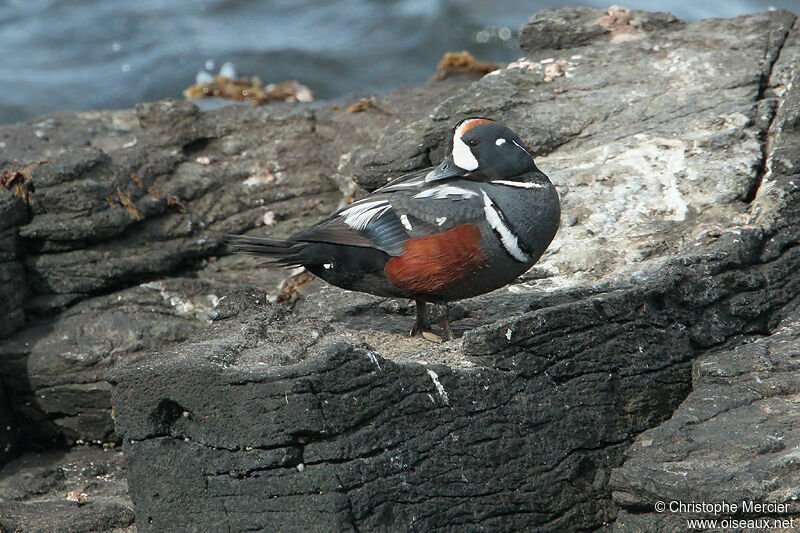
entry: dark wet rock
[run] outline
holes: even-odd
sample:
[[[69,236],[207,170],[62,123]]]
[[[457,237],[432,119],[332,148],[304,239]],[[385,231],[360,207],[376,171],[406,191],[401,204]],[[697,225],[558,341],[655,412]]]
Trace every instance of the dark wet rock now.
[[[709,490],[716,479],[713,449],[678,440],[677,427],[730,447],[726,494],[778,498],[795,482],[787,457],[767,432],[789,419],[793,369],[789,355],[794,300],[800,292],[800,189],[797,185],[797,71],[800,33],[794,15],[778,12],[685,24],[670,15],[614,9],[555,9],[534,16],[520,33],[525,58],[471,84],[456,79],[376,97],[362,114],[331,107],[226,107],[205,112],[180,100],[149,103],[127,111],[69,113],[0,128],[0,167],[19,170],[30,164],[31,188],[25,201],[0,188],[0,293],[5,305],[0,335],[0,424],[9,419],[12,433],[0,434],[0,446],[53,446],[85,441],[124,444],[140,530],[160,531],[227,523],[232,530],[595,529],[616,520],[617,531],[680,530],[681,522],[651,514],[648,504],[670,479],[648,475],[684,452],[698,473],[674,495]],[[436,162],[452,122],[473,114],[496,117],[517,129],[561,193],[564,217],[560,233],[542,262],[506,289],[458,303],[451,312],[459,340],[439,345],[408,338],[413,305],[307,284],[292,311],[271,304],[288,272],[265,268],[255,258],[223,255],[219,234],[232,231],[284,236],[323,217],[347,198],[374,188],[397,174]],[[47,531],[133,529],[128,501],[89,495],[85,504],[63,500],[77,486],[56,459],[44,466],[24,462],[0,475],[2,528]],[[750,490],[737,476],[757,484],[764,460],[785,469],[784,481]],[[698,402],[706,392],[741,416],[733,418]],[[685,413],[704,412],[698,427],[689,427]],[[735,448],[743,427],[755,437]],[[775,420],[755,411],[767,405]]]
[[[14,195],[7,189],[0,187],[0,297],[4,303],[4,317],[0,324],[0,339],[9,335],[24,323],[23,304],[28,292],[26,286],[24,267],[20,258],[17,227],[27,219],[28,214],[22,199]]]
[[[18,504],[12,503],[0,505],[4,514],[0,518],[0,524],[10,533],[56,533],[66,531],[82,533],[91,533],[101,531],[118,531],[122,528],[133,525],[134,513],[130,508],[115,504],[104,504],[88,503],[82,506],[75,502],[63,501],[61,502],[37,502],[26,504]]]
[[[522,50],[529,53],[538,50],[556,50],[580,47],[593,42],[608,40],[619,42],[635,37],[642,33],[670,27],[675,24],[682,24],[675,16],[669,13],[650,12],[620,8],[605,10],[589,8],[575,8],[571,7],[545,10],[533,15],[520,30],[520,45]]]
[[[795,300],[773,316],[764,334],[736,347],[710,351],[693,363],[693,390],[669,420],[657,427],[640,435],[626,453],[625,462],[612,473],[610,484],[614,492],[614,499],[623,509],[613,530],[622,532],[683,531],[688,518],[723,518],[731,513],[654,513],[656,502],[688,501],[729,502],[737,504],[743,518],[798,519],[796,451],[798,447],[797,416],[798,372],[797,355],[800,351],[800,308]],[[759,259],[764,265],[752,272],[764,280],[764,287],[753,292],[747,291],[732,298],[731,316],[751,316],[770,303],[759,297],[785,299],[798,283],[797,266],[790,267],[790,275],[768,289],[775,279],[769,268],[798,256],[798,228],[795,221],[800,220],[800,190],[798,186],[796,164],[800,157],[798,130],[800,114],[800,92],[794,87],[785,93],[770,132],[766,175],[754,203],[763,209],[761,217],[772,229],[772,234],[765,235]],[[786,510],[779,512],[747,511],[745,502],[786,504]],[[784,72],[791,58],[783,55],[776,66],[776,72]],[[794,31],[786,42],[796,51],[797,36]]]
[[[110,411],[110,387],[103,377],[104,372],[120,360],[132,354],[151,350],[183,340],[207,322],[206,314],[228,289],[224,284],[188,279],[168,278],[143,284],[106,296],[98,296],[75,305],[53,318],[39,322],[0,344],[3,356],[0,360],[0,366],[19,417],[27,423],[22,424],[23,438],[29,442],[78,441],[107,442],[115,439]]]
[[[311,319],[277,318],[272,307],[258,306],[241,315],[221,322],[173,351],[145,359],[135,359],[114,371],[116,418],[131,469],[132,493],[140,524],[146,521],[157,531],[176,518],[172,504],[157,496],[166,490],[183,500],[198,501],[198,507],[179,517],[179,528],[197,527],[201,500],[204,519],[223,519],[227,502],[242,501],[266,492],[275,496],[227,519],[233,529],[286,527],[290,529],[314,528],[398,529],[411,523],[422,529],[450,526],[514,529],[537,523],[559,528],[578,519],[608,521],[607,509],[591,503],[604,484],[595,478],[598,467],[610,467],[626,441],[643,423],[639,410],[652,416],[677,406],[677,399],[663,392],[665,381],[679,394],[688,377],[688,364],[663,360],[664,369],[644,372],[639,361],[618,363],[620,373],[631,374],[624,387],[616,385],[608,374],[581,376],[568,385],[545,375],[527,381],[521,373],[492,368],[459,353],[457,346],[414,345],[410,342],[379,346],[364,343],[363,338]],[[162,479],[178,465],[180,480],[165,487],[152,479]],[[571,428],[588,426],[599,417],[607,423],[576,436]],[[362,317],[376,323],[391,311]],[[572,498],[561,493],[567,484],[576,490]],[[610,413],[608,407],[621,400],[624,406]],[[364,334],[376,338],[384,332]],[[652,390],[663,390],[653,399]],[[191,391],[180,383],[192,383]]]
[[[329,289],[310,295],[291,315],[264,301],[262,289],[244,288],[231,296],[210,327],[166,351],[136,354],[111,370],[112,401],[130,472],[131,493],[140,529],[158,531],[166,527],[199,528],[210,520],[225,520],[232,529],[401,530],[593,530],[615,521],[622,499],[613,500],[609,480],[637,436],[669,419],[692,389],[691,371],[702,358],[744,349],[755,339],[775,335],[800,292],[800,188],[793,173],[800,156],[797,145],[796,35],[794,16],[783,11],[682,25],[669,16],[615,13],[580,43],[562,52],[543,37],[526,47],[529,57],[480,80],[404,126],[387,125],[376,152],[349,159],[365,188],[379,186],[388,177],[440,158],[445,133],[455,120],[473,114],[494,116],[511,124],[538,153],[538,164],[556,182],[565,209],[562,230],[543,261],[511,287],[460,303],[458,321],[473,328],[456,341],[438,345],[406,337],[413,310],[406,304]],[[645,500],[619,473],[614,490]],[[619,527],[640,522],[636,506],[624,510]],[[607,13],[574,11],[583,26]]]
[[[25,273],[18,249],[17,226],[27,219],[27,211],[22,200],[6,189],[0,186],[0,299],[3,303],[2,319],[0,319],[0,339],[9,335],[24,323],[23,305],[28,292],[25,280]],[[20,429],[16,420],[3,373],[0,371],[0,467],[16,454]]]
[[[0,380],[0,466],[3,465],[16,455],[20,429],[16,421],[5,387],[3,380]]]
[[[10,167],[34,160],[40,163],[33,170],[33,191],[28,202],[29,221],[16,221],[33,296],[29,314],[33,317],[83,299],[186,268],[220,251],[220,233],[245,231],[260,225],[277,223],[276,233],[287,233],[305,220],[320,216],[339,205],[344,187],[354,188],[346,183],[352,153],[368,146],[372,137],[399,115],[417,118],[429,110],[424,100],[410,95],[393,95],[377,100],[377,112],[355,117],[340,110],[306,110],[282,107],[269,109],[237,106],[201,113],[191,103],[171,101],[142,104],[134,112],[89,113],[53,116],[32,126],[11,125],[0,129],[0,137],[19,163],[7,162]],[[72,139],[65,133],[76,128],[83,130]]]
[[[624,464],[613,472],[610,484],[614,491],[614,500],[625,509],[637,515],[635,521],[627,516],[616,524],[615,531],[634,532],[664,531],[667,524],[686,525],[685,518],[721,518],[734,513],[669,513],[677,516],[664,518],[653,510],[656,502],[695,501],[736,503],[747,517],[776,517],[800,519],[800,505],[797,501],[798,470],[796,466],[800,436],[796,424],[800,411],[796,401],[800,388],[797,355],[800,351],[800,306],[779,323],[772,334],[733,349],[718,351],[698,359],[693,366],[693,391],[669,420],[656,428],[641,434],[627,452]],[[780,503],[789,506],[785,512],[746,512],[743,502]]]
[[[104,450],[96,448],[77,448],[68,452],[28,453],[8,464],[0,473],[0,531],[27,533],[98,532],[135,533],[134,517],[127,491],[126,470],[122,454],[117,450]]]
[[[372,139],[387,126],[425,117],[446,92],[463,88],[467,83],[452,81],[426,89],[417,88],[376,98],[374,108],[357,116],[335,109],[227,107],[203,113],[188,102],[168,101],[141,104],[133,111],[93,112],[55,115],[31,124],[0,127],[4,165],[14,170],[30,163],[32,188],[26,203],[0,188],[0,296],[5,296],[6,318],[0,325],[0,347],[0,373],[24,440],[47,446],[58,443],[115,441],[108,387],[102,373],[131,354],[157,350],[183,340],[208,323],[206,314],[227,291],[246,280],[258,284],[273,298],[287,272],[262,268],[257,258],[221,256],[221,234],[252,230],[285,236],[333,211],[346,196],[358,193],[350,175],[354,154],[371,148]],[[312,283],[302,294],[319,287]]]

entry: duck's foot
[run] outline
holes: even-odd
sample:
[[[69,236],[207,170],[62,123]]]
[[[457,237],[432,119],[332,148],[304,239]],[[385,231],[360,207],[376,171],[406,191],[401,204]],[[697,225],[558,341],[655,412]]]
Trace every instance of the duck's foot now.
[[[437,304],[436,308],[439,315],[439,323],[442,328],[442,336],[436,334],[431,331],[426,302],[422,300],[415,300],[417,311],[416,321],[410,332],[410,336],[420,335],[427,340],[437,343],[452,340],[453,336],[446,305],[444,304]]]
[[[440,336],[430,331],[423,331],[421,335],[423,338],[431,342],[438,343],[442,343],[444,339]]]
[[[415,300],[416,306],[416,321],[410,332],[410,336],[422,335],[426,332],[430,332],[430,324],[427,312],[427,303],[423,300],[419,300]]]
[[[443,335],[442,337],[444,341],[448,341],[453,339],[453,335],[449,319],[447,305],[445,304],[439,304],[436,306],[439,316],[439,323],[443,331]]]

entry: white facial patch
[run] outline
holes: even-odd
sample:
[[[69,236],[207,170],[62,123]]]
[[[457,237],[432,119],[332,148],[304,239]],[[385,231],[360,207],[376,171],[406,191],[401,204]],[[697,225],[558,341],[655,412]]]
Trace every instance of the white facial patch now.
[[[436,220],[437,225],[440,226],[441,226],[446,222],[447,218],[445,217],[437,217]]]
[[[445,199],[451,197],[458,197],[455,199],[465,199],[471,197],[478,196],[478,194],[474,191],[451,185],[440,185],[423,190],[412,197],[412,198],[417,199],[424,198]]]
[[[502,185],[520,188],[546,188],[547,184],[542,183],[526,182],[521,182],[506,180],[492,180],[491,183],[493,184]]]
[[[404,214],[400,216],[400,221],[407,231],[412,231],[413,229],[412,225],[408,219],[407,215]]]
[[[455,165],[464,170],[471,171],[476,170],[479,165],[477,160],[472,153],[470,149],[463,141],[460,136],[455,135],[453,141],[453,160]]]
[[[496,209],[490,197],[483,190],[484,210],[485,216],[488,223],[499,235],[502,243],[504,247],[511,256],[519,262],[526,263],[530,261],[530,257],[520,249],[518,238],[505,223],[500,212]]]
[[[332,269],[333,266],[332,263],[324,263],[323,265],[324,269],[328,270]]]
[[[507,142],[506,139],[502,138],[498,138],[495,142],[496,146],[501,146]]]
[[[358,231],[365,229],[371,221],[378,218],[392,207],[387,200],[376,200],[354,204],[341,212],[340,216],[344,217],[345,224]]]

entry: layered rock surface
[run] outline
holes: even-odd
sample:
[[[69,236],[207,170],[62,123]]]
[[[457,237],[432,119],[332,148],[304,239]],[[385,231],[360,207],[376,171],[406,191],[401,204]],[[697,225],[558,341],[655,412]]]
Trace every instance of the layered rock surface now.
[[[258,283],[276,296],[287,272],[262,268],[256,258],[221,256],[220,235],[256,227],[283,236],[322,217],[358,191],[349,177],[353,154],[366,149],[383,129],[425,116],[443,97],[469,84],[461,79],[431,86],[411,89],[375,98],[373,107],[358,115],[334,108],[256,108],[244,106],[201,112],[192,104],[170,101],[141,105],[134,110],[61,114],[32,123],[0,126],[0,176],[7,188],[0,187],[0,293],[5,297],[0,339],[0,466],[20,451],[86,443],[109,445],[118,442],[105,372],[131,355],[159,350],[183,340],[209,324],[207,315],[219,298],[244,281]],[[0,485],[0,529],[15,531],[114,530],[132,512],[122,503],[120,509],[76,504],[54,493],[48,503],[14,498]],[[319,286],[314,282],[299,292],[310,292]],[[29,475],[42,478],[40,470]]]
[[[191,531],[212,520],[234,530],[275,528],[329,530],[591,530],[613,522],[624,497],[612,500],[609,480],[637,435],[669,418],[690,391],[692,364],[701,357],[772,335],[800,290],[798,188],[790,163],[796,160],[795,16],[782,12],[684,24],[665,14],[630,13],[611,17],[594,10],[556,10],[537,15],[521,32],[527,58],[478,81],[436,107],[432,115],[391,130],[355,164],[359,183],[372,189],[399,172],[424,166],[440,157],[449,125],[466,115],[489,115],[512,125],[538,154],[538,165],[553,178],[563,199],[563,228],[545,259],[513,287],[458,304],[456,324],[468,330],[459,340],[437,347],[404,337],[411,313],[407,305],[329,289],[310,296],[293,315],[267,302],[263,289],[246,287],[220,301],[213,326],[178,346],[153,355],[134,357],[111,371],[116,419],[131,470],[131,489],[140,528],[158,530],[171,523]],[[630,490],[637,506],[652,496],[625,484],[624,467],[614,476],[617,494]],[[559,28],[566,24],[582,37],[569,45]]]
[[[120,450],[106,450],[88,447],[79,447],[68,451],[29,453],[9,463],[3,470],[0,480],[0,528],[5,532],[48,533],[109,531],[115,533],[135,533],[134,516],[128,494],[124,459]]]
[[[173,101],[143,104],[131,111],[73,113],[0,128],[0,168],[8,168],[10,191],[0,187],[0,294],[5,294],[6,318],[0,328],[0,368],[17,421],[13,425],[26,442],[48,443],[114,440],[108,385],[102,373],[129,354],[156,350],[184,339],[207,323],[206,313],[229,289],[244,281],[257,282],[275,294],[287,273],[263,268],[254,258],[216,257],[220,250],[221,234],[241,232],[255,227],[283,236],[326,215],[356,190],[348,176],[353,152],[362,151],[382,129],[423,116],[451,90],[465,86],[464,80],[396,93],[377,99],[374,108],[358,115],[335,109],[229,107],[203,113],[191,104]]]
[[[634,532],[684,531],[690,518],[711,518],[721,520],[735,516],[743,520],[759,517],[800,520],[797,485],[800,480],[800,470],[797,465],[800,440],[797,424],[800,408],[797,401],[800,390],[798,375],[800,348],[800,307],[795,307],[777,326],[772,334],[735,348],[714,352],[698,359],[694,365],[694,389],[671,418],[662,425],[641,434],[627,451],[625,463],[612,473],[610,484],[614,491],[614,501],[624,508],[614,525],[614,532]],[[724,512],[714,513],[693,512],[655,513],[653,507],[658,500],[668,505],[672,502],[726,502],[738,505],[739,513]],[[785,512],[755,512],[751,505],[770,502],[788,504]],[[792,531],[794,527],[771,527],[776,531]],[[747,532],[748,528],[725,528],[730,530]]]
[[[793,169],[798,167],[798,30],[794,15],[779,12],[686,24],[667,14],[563,8],[537,14],[520,30],[525,58],[472,84],[458,81],[381,96],[365,114],[349,114],[337,108],[228,108],[205,112],[179,101],[145,104],[132,111],[69,114],[0,129],[3,166],[14,171],[13,195],[0,188],[0,282],[10,317],[1,325],[0,370],[7,395],[0,394],[0,421],[9,420],[6,445],[37,443],[122,440],[139,530],[592,530],[611,524],[620,531],[680,530],[681,522],[652,513],[653,499],[683,498],[715,487],[715,446],[701,440],[730,444],[728,495],[791,500],[793,496],[791,405],[796,321],[791,307],[800,292],[800,186]],[[537,163],[554,181],[562,198],[562,230],[542,261],[511,287],[456,304],[451,311],[459,339],[438,346],[405,336],[414,315],[408,304],[309,284],[293,311],[269,302],[287,273],[260,267],[256,259],[219,255],[219,233],[244,231],[281,236],[318,219],[359,191],[348,176],[367,189],[441,158],[446,134],[455,120],[472,115],[492,116],[511,125],[537,154]],[[108,516],[106,529],[130,527],[122,500],[111,509],[59,502],[48,511],[95,526]],[[45,504],[16,494],[13,483],[0,486],[0,515],[18,517],[1,525],[13,529]],[[685,483],[667,487],[677,457],[697,474]],[[778,481],[756,476],[759,465],[783,469]],[[742,427],[767,428],[739,447]],[[716,399],[704,402],[699,426],[688,428],[712,385]],[[756,372],[745,369],[761,353],[775,354]],[[747,410],[747,416],[730,417],[727,405]],[[771,423],[787,434],[775,445]],[[779,413],[765,426],[759,421],[766,411]]]

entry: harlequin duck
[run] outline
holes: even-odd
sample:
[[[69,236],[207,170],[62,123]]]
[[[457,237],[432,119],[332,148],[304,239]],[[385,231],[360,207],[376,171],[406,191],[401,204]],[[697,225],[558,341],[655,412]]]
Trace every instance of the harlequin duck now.
[[[519,137],[508,127],[487,118],[468,118],[455,125],[448,142],[447,155],[438,166],[399,177],[362,199],[343,208],[324,220],[284,240],[236,235],[227,237],[233,250],[267,257],[279,266],[302,266],[327,282],[342,288],[387,297],[415,299],[417,311],[416,322],[410,333],[431,335],[426,302],[438,304],[444,339],[453,339],[445,303],[482,294],[507,285],[529,269],[541,256],[556,234],[560,218],[560,199],[548,177],[538,169]]]

